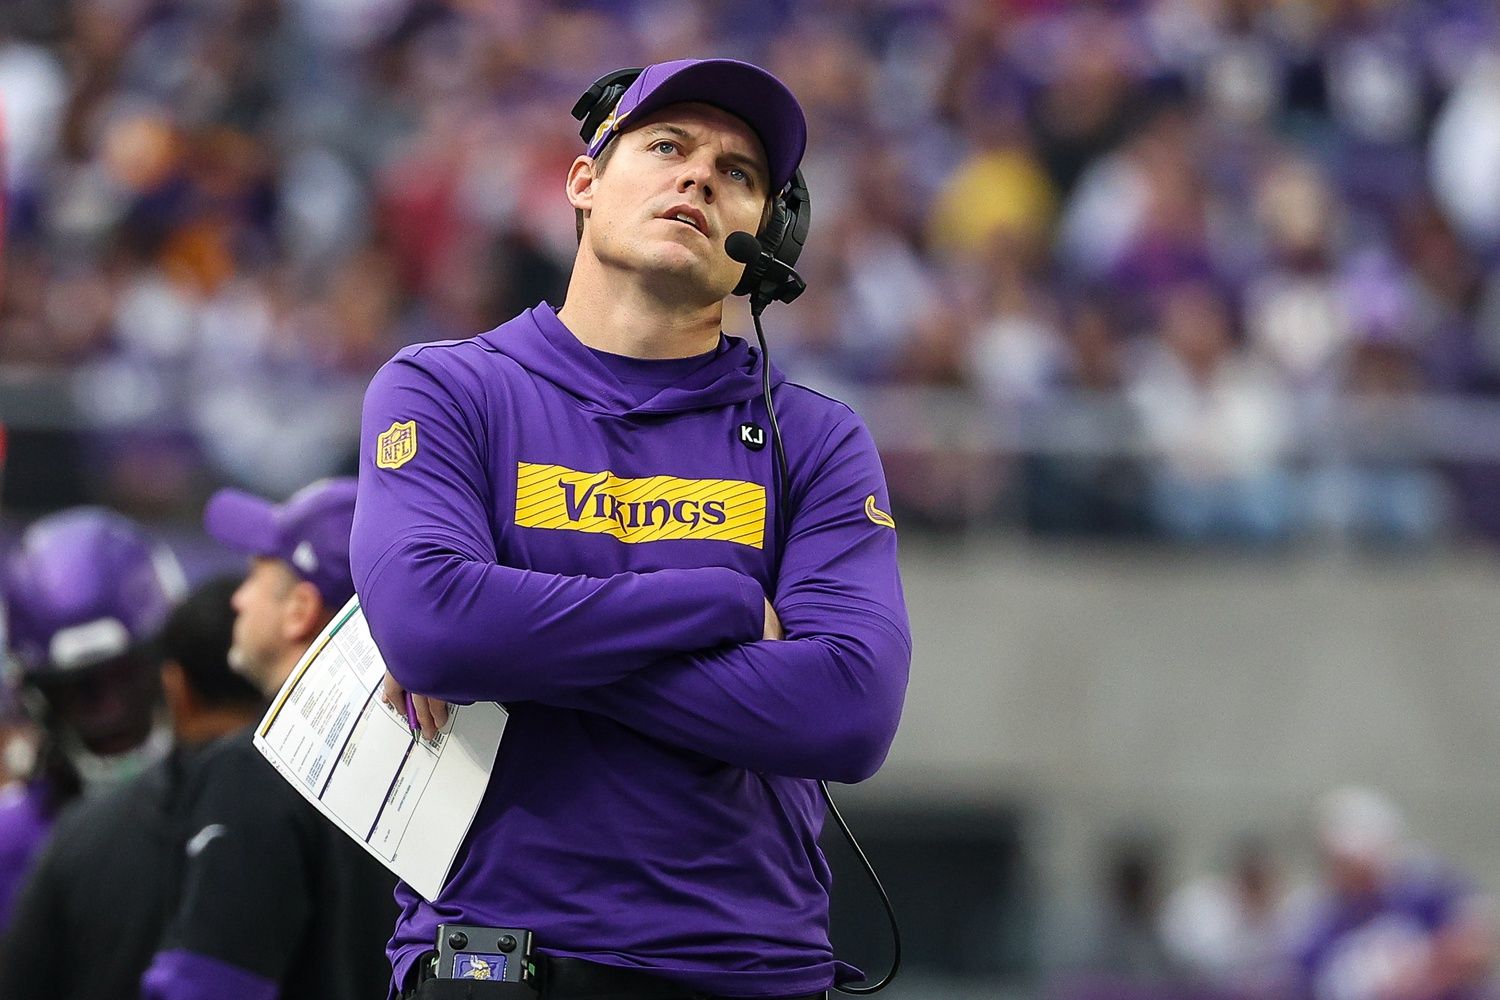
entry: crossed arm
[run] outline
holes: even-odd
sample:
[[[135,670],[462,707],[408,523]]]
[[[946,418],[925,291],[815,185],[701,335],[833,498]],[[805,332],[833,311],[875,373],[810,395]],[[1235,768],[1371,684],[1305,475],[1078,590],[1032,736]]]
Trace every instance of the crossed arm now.
[[[411,697],[417,721],[424,738],[431,739],[446,725],[450,713],[448,703],[439,698],[413,693]],[[382,686],[382,701],[395,710],[402,712],[407,691],[388,670],[384,676]],[[784,629],[770,602],[766,597],[763,640],[773,641],[785,638]]]
[[[878,769],[894,736],[907,679],[910,644],[895,557],[895,531],[865,514],[867,496],[884,503],[884,484],[872,441],[852,414],[828,430],[828,436],[808,459],[782,556],[774,610],[759,582],[728,567],[709,566],[597,577],[545,573],[499,564],[489,526],[492,484],[479,445],[487,432],[440,380],[408,359],[398,359],[380,372],[366,397],[358,504],[351,548],[355,578],[373,635],[390,668],[387,698],[418,691],[420,720],[429,731],[441,723],[441,701],[536,701],[603,714],[645,733],[736,766],[800,777],[858,781]],[[391,423],[417,418],[423,436],[418,455],[399,469],[378,469],[368,448]]]

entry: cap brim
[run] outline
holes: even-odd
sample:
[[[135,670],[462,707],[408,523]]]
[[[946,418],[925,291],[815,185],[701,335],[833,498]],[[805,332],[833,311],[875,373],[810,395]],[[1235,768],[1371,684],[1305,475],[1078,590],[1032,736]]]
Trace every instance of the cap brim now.
[[[204,511],[204,526],[209,535],[228,548],[250,555],[277,555],[276,505],[260,497],[235,489],[222,489],[211,497]]]
[[[805,152],[807,137],[806,122],[800,105],[789,89],[770,73],[752,64],[730,59],[714,59],[695,62],[675,70],[663,80],[646,82],[651,89],[635,108],[630,109],[620,126],[621,131],[631,128],[645,117],[671,104],[699,102],[716,106],[746,121],[759,137],[765,150],[773,189],[778,191],[791,179]]]

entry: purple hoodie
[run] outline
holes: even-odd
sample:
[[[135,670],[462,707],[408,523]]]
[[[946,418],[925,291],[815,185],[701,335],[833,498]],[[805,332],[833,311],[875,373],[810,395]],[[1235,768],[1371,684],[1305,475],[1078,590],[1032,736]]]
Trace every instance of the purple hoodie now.
[[[756,351],[732,337],[695,363],[662,362],[654,385],[651,364],[591,352],[543,305],[475,339],[405,349],[376,375],[365,399],[358,501],[351,550],[355,581],[374,636],[393,674],[411,690],[456,701],[501,700],[512,713],[487,794],[447,886],[432,904],[402,886],[404,909],[389,950],[399,983],[445,921],[531,928],[541,951],[654,972],[706,993],[769,997],[814,992],[854,974],[833,959],[827,931],[830,873],[817,844],[824,811],[814,778],[854,783],[876,772],[894,737],[909,673],[910,637],[883,474],[870,434],[848,406],[775,377],[777,410],[790,466],[788,542],[778,538],[773,463]],[[762,641],[765,595],[771,595],[787,640]]]

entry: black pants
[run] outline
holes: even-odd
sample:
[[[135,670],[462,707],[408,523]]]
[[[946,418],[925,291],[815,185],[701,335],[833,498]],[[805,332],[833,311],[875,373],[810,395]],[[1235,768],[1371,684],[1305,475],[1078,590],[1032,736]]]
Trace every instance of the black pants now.
[[[539,992],[524,984],[428,978],[431,968],[427,959],[419,960],[413,971],[413,982],[401,995],[404,1000],[734,1000],[694,993],[681,986],[643,972],[606,966],[577,959],[556,959],[540,956],[537,960],[540,984]],[[827,993],[819,992],[774,1000],[826,1000]]]

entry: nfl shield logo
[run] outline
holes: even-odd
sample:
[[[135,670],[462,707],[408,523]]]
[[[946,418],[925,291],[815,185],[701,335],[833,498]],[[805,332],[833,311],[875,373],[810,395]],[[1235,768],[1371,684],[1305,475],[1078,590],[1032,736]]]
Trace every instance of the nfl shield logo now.
[[[413,458],[417,451],[417,427],[414,420],[402,422],[393,422],[388,430],[378,436],[376,444],[376,466],[385,469],[398,469]]]

